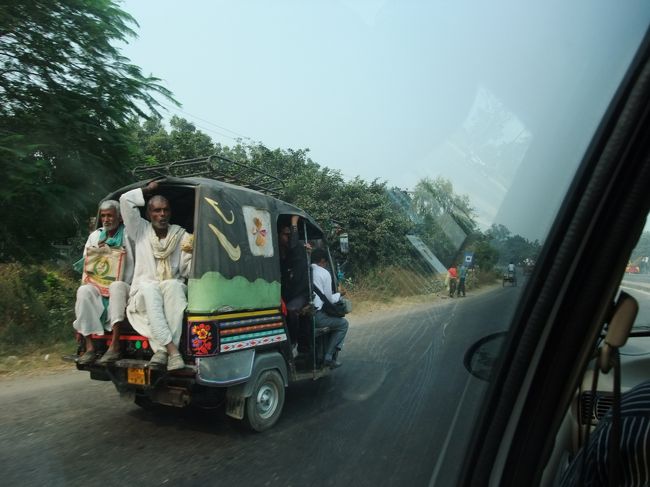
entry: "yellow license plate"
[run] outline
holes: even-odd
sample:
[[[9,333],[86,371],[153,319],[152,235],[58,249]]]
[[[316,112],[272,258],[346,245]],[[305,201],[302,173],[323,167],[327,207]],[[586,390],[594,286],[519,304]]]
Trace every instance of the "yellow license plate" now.
[[[127,381],[129,384],[142,385],[147,385],[147,376],[144,369],[138,368],[127,368]]]

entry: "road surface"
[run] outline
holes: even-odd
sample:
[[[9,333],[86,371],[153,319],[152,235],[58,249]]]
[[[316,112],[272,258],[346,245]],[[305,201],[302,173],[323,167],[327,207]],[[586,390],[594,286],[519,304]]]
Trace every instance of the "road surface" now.
[[[481,336],[507,328],[520,288],[500,287],[478,295],[444,300],[395,312],[374,313],[372,319],[352,319],[346,347],[340,358],[344,365],[322,380],[292,385],[287,391],[283,415],[273,429],[260,435],[247,432],[220,410],[171,409],[155,413],[145,411],[118,395],[111,383],[90,381],[87,373],[74,370],[57,375],[23,380],[5,380],[0,383],[0,469],[3,485],[93,486],[130,485],[326,486],[427,485],[433,473],[438,471],[444,450],[446,466],[458,458],[478,403],[487,383],[470,375],[463,366],[463,355],[468,346]],[[452,426],[456,434],[447,435]]]

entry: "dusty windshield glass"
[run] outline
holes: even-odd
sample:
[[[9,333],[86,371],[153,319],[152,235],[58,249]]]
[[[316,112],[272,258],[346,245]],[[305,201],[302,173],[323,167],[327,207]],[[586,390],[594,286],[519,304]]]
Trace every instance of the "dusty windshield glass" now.
[[[1,224],[0,265],[10,284],[0,290],[0,304],[8,311],[0,328],[1,371],[8,385],[1,394],[0,466],[9,480],[22,483],[29,464],[30,482],[79,485],[139,481],[145,484],[195,484],[214,481],[258,485],[416,485],[453,483],[487,388],[491,361],[498,360],[499,346],[472,358],[482,374],[468,372],[467,352],[481,339],[505,333],[571,181],[647,30],[650,12],[646,2],[545,2],[538,4],[376,0],[320,2],[115,2],[131,19],[113,10],[94,15],[125,35],[103,38],[128,60],[99,55],[105,45],[87,47],[88,56],[68,61],[44,49],[61,35],[75,38],[66,17],[94,1],[62,2],[60,8],[1,7],[12,14],[0,22],[0,66],[7,74],[0,84],[0,148],[6,149],[8,177],[0,189],[13,215]],[[155,217],[195,234],[193,272],[179,277],[186,286],[176,347],[161,359],[171,369],[171,355],[184,359],[172,382],[142,364],[153,358],[145,333],[137,329],[122,339],[121,364],[77,365],[91,344],[73,324],[80,275],[67,270],[82,257],[89,230],[106,229],[97,205],[106,197],[117,201],[129,225],[145,214],[144,200],[162,190],[172,217]],[[316,331],[301,344],[303,323],[316,327],[324,299],[309,292],[315,322],[303,307],[293,327],[286,304],[283,257],[295,243],[311,252],[327,249],[321,265],[312,259],[309,272],[327,282],[332,300],[343,294],[352,302],[343,339],[318,357]],[[133,168],[213,155],[259,168],[284,182],[279,201],[210,183],[161,180],[158,187],[133,175]],[[30,377],[16,365],[28,353],[43,362],[67,353],[75,363],[47,378]],[[648,271],[647,254],[634,255],[623,285]],[[235,238],[227,231],[240,216],[253,224]],[[264,370],[257,357],[274,349],[278,365]],[[114,79],[121,62],[139,67]],[[241,420],[262,434],[241,433]],[[86,39],[82,36],[68,46],[73,53]],[[240,359],[217,358],[242,349]],[[327,334],[341,325],[329,320]],[[38,194],[44,202],[30,207]]]

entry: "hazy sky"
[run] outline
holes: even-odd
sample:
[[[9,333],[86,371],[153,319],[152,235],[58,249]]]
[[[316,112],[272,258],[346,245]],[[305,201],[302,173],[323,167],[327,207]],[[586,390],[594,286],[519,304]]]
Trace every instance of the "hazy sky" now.
[[[554,184],[555,172],[538,170],[544,165],[570,175],[588,142],[648,23],[648,1],[444,1],[388,0],[194,0],[126,0],[122,7],[139,22],[139,38],[123,49],[124,54],[149,73],[163,79],[183,108],[170,111],[188,119],[217,142],[231,146],[242,135],[272,148],[308,148],[315,163],[341,170],[346,177],[378,178],[403,188],[412,188],[420,178],[442,176],[450,179],[458,192],[468,194],[483,227],[497,221],[533,238],[547,227],[526,225],[531,216],[518,214],[516,202],[504,208],[503,202],[518,197],[511,189],[524,179],[521,161],[533,160],[543,183],[559,190],[544,203],[554,212],[560,200],[562,184]],[[545,149],[560,136],[570,137],[571,146]],[[578,109],[583,114],[577,125],[572,119]],[[518,191],[528,191],[522,182]]]

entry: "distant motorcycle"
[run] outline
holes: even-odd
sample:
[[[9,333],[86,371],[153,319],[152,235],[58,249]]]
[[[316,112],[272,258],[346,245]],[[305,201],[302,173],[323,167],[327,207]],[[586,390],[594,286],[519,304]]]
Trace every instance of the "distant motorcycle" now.
[[[514,271],[509,270],[505,272],[504,272],[503,276],[502,287],[505,287],[507,282],[508,283],[512,286],[516,286],[517,284],[517,280],[516,275]]]

